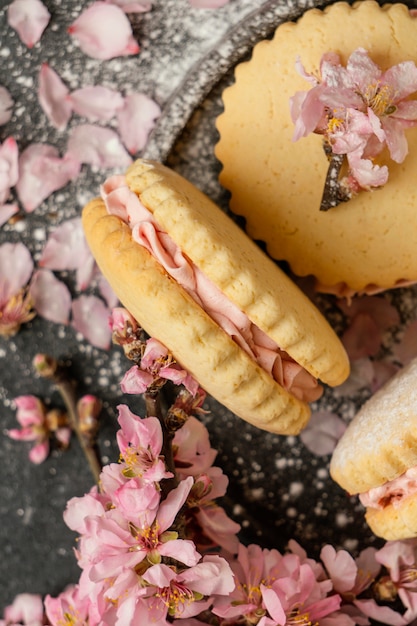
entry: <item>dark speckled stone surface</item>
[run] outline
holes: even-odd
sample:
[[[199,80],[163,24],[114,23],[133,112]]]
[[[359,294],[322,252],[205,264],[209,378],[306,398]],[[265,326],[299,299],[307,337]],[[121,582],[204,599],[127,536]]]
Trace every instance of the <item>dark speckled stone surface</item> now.
[[[191,10],[187,0],[155,0],[152,12],[140,16],[134,28],[143,49],[138,57],[99,62],[84,56],[65,32],[84,4],[75,0],[45,0],[53,18],[39,45],[29,52],[6,23],[6,2],[0,2],[0,83],[8,88],[16,102],[12,121],[0,130],[0,141],[12,134],[22,148],[33,141],[53,143],[63,150],[67,135],[50,127],[36,99],[37,75],[41,63],[46,61],[59,72],[71,90],[90,83],[104,84],[126,92],[141,91],[156,99],[164,111],[145,154],[166,161],[227,209],[227,194],[217,184],[219,165],[212,152],[216,141],[215,118],[221,110],[221,90],[231,81],[233,64],[249,55],[251,46],[260,38],[269,36],[279,21],[295,18],[313,2],[263,2],[259,0],[233,0],[224,8],[214,11]],[[266,434],[242,422],[212,400],[208,401],[211,412],[206,419],[214,447],[219,450],[217,462],[231,478],[226,506],[243,528],[242,539],[283,550],[289,538],[295,538],[315,557],[323,544],[330,541],[354,552],[376,541],[364,524],[362,509],[355,499],[348,498],[328,477],[328,457],[312,456],[297,437],[285,438]],[[79,573],[73,554],[74,536],[65,526],[61,516],[68,498],[86,493],[93,483],[76,441],[65,455],[56,450],[44,464],[34,467],[27,459],[28,446],[0,436],[0,610],[22,591],[58,594],[66,584],[77,581]],[[70,327],[58,326],[36,318],[11,340],[0,339],[0,401],[2,430],[16,426],[12,398],[29,392],[43,397],[54,404],[61,404],[58,394],[32,374],[31,361],[37,351],[49,351],[53,356],[69,360],[81,390],[97,394],[104,400],[103,423],[99,443],[104,460],[115,460],[116,406],[128,399],[120,393],[118,382],[129,365],[117,347],[107,352],[89,346]],[[80,178],[46,200],[38,210],[13,225],[7,225],[0,231],[0,241],[23,241],[37,259],[51,228],[65,219],[78,215],[84,203],[96,194],[104,174],[84,166]],[[385,294],[400,309],[401,325],[385,338],[383,352],[388,354],[401,335],[404,324],[415,317],[416,288]],[[348,422],[368,392],[350,398],[327,390],[322,400],[312,408],[333,410]],[[316,301],[340,332],[344,326],[331,301],[323,297]],[[142,410],[140,399],[129,399],[131,410]]]

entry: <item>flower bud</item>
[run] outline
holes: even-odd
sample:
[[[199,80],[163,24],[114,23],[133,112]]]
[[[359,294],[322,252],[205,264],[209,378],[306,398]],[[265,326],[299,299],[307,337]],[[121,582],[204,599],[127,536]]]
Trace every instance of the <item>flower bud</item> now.
[[[91,439],[95,437],[98,431],[99,425],[99,417],[102,407],[101,401],[94,395],[89,394],[81,397],[77,404],[77,410],[80,429],[83,435]]]

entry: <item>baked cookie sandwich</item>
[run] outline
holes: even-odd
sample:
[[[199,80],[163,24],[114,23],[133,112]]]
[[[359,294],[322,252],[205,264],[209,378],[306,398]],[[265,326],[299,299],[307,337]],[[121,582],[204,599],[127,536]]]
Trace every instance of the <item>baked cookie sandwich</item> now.
[[[366,519],[370,527],[375,534],[387,540],[405,539],[417,536],[417,358],[400,371],[382,388],[375,393],[362,407],[349,425],[333,453],[330,468],[332,478],[350,494],[358,494],[362,503],[366,508]]]
[[[179,364],[191,373],[206,391],[238,416],[263,429],[280,434],[296,434],[306,425],[310,414],[309,403],[319,398],[322,392],[318,379],[331,386],[341,384],[349,374],[348,359],[341,343],[332,328],[314,305],[298,288],[229,217],[205,195],[178,174],[157,162],[138,160],[130,166],[125,176],[113,176],[102,185],[101,198],[94,199],[83,209],[83,223],[87,241],[100,268],[121,301],[147,333],[165,345]]]
[[[224,110],[216,121],[220,138],[215,150],[222,167],[220,182],[231,194],[231,211],[245,217],[247,233],[255,240],[263,240],[272,258],[287,261],[298,276],[314,275],[318,290],[348,297],[360,293],[372,293],[417,281],[417,223],[415,173],[417,169],[417,20],[403,4],[395,3],[381,7],[372,0],[353,3],[338,2],[323,9],[310,9],[298,21],[279,24],[273,38],[256,44],[250,59],[236,66],[233,83],[223,91]]]

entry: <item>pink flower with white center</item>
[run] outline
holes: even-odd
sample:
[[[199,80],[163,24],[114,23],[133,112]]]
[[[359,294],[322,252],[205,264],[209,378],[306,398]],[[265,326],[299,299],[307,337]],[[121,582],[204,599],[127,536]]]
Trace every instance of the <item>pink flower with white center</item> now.
[[[133,55],[137,54],[140,48],[132,33],[131,25],[125,14],[118,6],[100,1],[96,1],[84,10],[68,29],[69,33],[77,40],[82,51],[86,54],[96,59],[105,60],[120,56]]]
[[[402,62],[384,71],[372,61],[365,49],[359,48],[349,56],[346,68],[342,66],[338,54],[330,53],[323,56],[320,69],[321,77],[317,78],[307,73],[298,61],[298,68],[301,74],[314,85],[308,92],[297,92],[290,101],[291,115],[295,125],[294,141],[313,132],[323,135],[325,141],[335,155],[346,155],[350,170],[343,182],[351,195],[361,189],[367,190],[384,185],[388,177],[388,167],[376,165],[373,160],[386,144],[393,160],[399,164],[406,158],[408,147],[404,131],[417,124],[417,102],[408,97],[417,91],[417,66],[411,61]]]
[[[7,200],[10,194],[10,189],[17,183],[19,175],[18,160],[18,149],[16,141],[12,137],[8,137],[0,146],[0,205],[4,204]]]
[[[11,118],[12,114],[12,110],[14,102],[10,95],[9,91],[4,87],[0,85],[0,125],[6,124]]]
[[[159,420],[155,417],[142,418],[132,413],[126,405],[118,405],[119,414],[118,421],[121,428],[117,433],[117,441],[120,451],[121,473],[128,478],[139,477],[150,482],[158,482],[163,479],[172,477],[172,473],[167,471],[161,453],[163,442],[162,430]]]
[[[22,593],[17,595],[13,601],[13,603],[5,608],[4,615],[5,624],[22,624],[25,626],[41,626],[44,624],[43,609],[43,605],[41,596],[37,594]]]
[[[73,157],[67,155],[60,159],[58,151],[54,146],[46,144],[30,144],[22,153],[19,160],[20,175],[16,187],[17,193],[25,211],[32,212],[53,192],[63,187],[70,181],[78,177],[81,165],[79,161]]]
[[[196,565],[178,572],[164,564],[154,565],[145,572],[143,577],[149,586],[146,591],[145,598],[153,598],[149,605],[149,620],[158,622],[168,616],[172,618],[183,618],[197,615],[208,608],[216,596],[227,596],[234,588],[234,583],[232,571],[226,560],[216,555],[207,555]]]
[[[25,395],[14,398],[14,400],[17,410],[16,418],[22,429],[11,429],[7,431],[8,436],[13,439],[19,441],[31,441],[35,442],[34,447],[30,450],[29,457],[32,462],[36,464],[42,463],[47,457],[49,453],[49,430],[46,419],[46,409],[42,401],[32,395]]]
[[[92,623],[89,621],[90,601],[89,597],[81,597],[80,590],[78,586],[72,586],[63,591],[59,596],[55,598],[47,595],[44,602],[47,617],[51,626],[87,626]]]
[[[57,271],[76,270],[76,288],[81,291],[86,289],[90,284],[96,266],[92,255],[86,241],[80,217],[76,217],[65,221],[61,224],[50,234],[39,261],[39,266],[45,268]]]
[[[39,0],[13,0],[8,9],[7,17],[9,25],[16,30],[23,43],[31,48],[39,41],[44,31],[50,20],[50,16],[49,12],[43,3]]]
[[[141,93],[136,93],[125,97],[123,106],[117,112],[118,127],[122,141],[132,155],[143,150],[146,144],[150,131],[154,128],[156,120],[161,115],[161,110],[158,104],[146,95]]]
[[[66,156],[67,158],[71,158],[98,168],[125,168],[129,166],[132,160],[123,145],[119,137],[114,130],[89,124],[82,124],[72,129],[69,137]]]
[[[27,284],[30,279],[33,269],[33,261],[29,251],[24,244],[20,243],[13,244],[8,242],[0,246],[0,335],[6,336],[12,336],[18,331],[22,323],[30,321],[34,316],[31,299],[27,291]]]
[[[127,371],[121,382],[121,388],[124,393],[137,394],[141,394],[148,390],[151,386],[161,387],[167,379],[178,385],[184,385],[187,390],[194,396],[198,390],[198,382],[185,370],[181,369],[170,354],[165,346],[155,339],[151,338],[146,343],[146,348],[141,360],[140,366],[134,366]]]
[[[59,130],[65,129],[72,114],[72,107],[71,102],[68,97],[69,90],[60,77],[47,63],[42,63],[39,75],[39,83],[38,94],[39,102],[46,115],[53,126]]]

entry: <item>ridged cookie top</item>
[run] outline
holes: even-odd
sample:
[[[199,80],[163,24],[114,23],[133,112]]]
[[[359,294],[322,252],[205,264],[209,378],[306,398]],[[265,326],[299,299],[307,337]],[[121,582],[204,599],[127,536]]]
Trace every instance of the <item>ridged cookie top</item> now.
[[[330,467],[331,474],[335,481],[350,493],[361,493],[395,478],[403,473],[410,467],[417,465],[417,358],[401,370],[382,388],[375,393],[362,407],[349,425],[334,451]]]
[[[215,151],[223,166],[219,181],[232,193],[231,209],[247,219],[247,231],[253,239],[264,240],[272,257],[288,261],[295,273],[302,276],[312,274],[323,284],[329,286],[345,283],[356,292],[373,283],[387,289],[402,279],[417,280],[417,192],[415,181],[417,166],[417,127],[405,131],[410,152],[402,164],[394,163],[385,152],[381,157],[389,166],[389,182],[380,190],[360,193],[357,197],[326,212],[319,210],[328,164],[323,150],[321,136],[312,134],[293,143],[294,125],[290,117],[289,100],[296,92],[309,90],[309,83],[298,74],[295,65],[298,55],[308,72],[318,71],[322,54],[329,51],[339,53],[343,64],[357,47],[365,48],[374,62],[384,69],[406,60],[417,62],[417,18],[412,18],[404,5],[396,4],[381,8],[375,1],[366,0],[351,7],[346,3],[336,3],[322,11],[315,9],[306,12],[298,22],[281,24],[271,41],[264,41],[255,46],[252,58],[236,68],[235,83],[223,93],[224,111],[216,122],[221,137]]]
[[[167,232],[184,253],[206,274],[208,278],[258,326],[314,376],[331,385],[339,384],[348,376],[349,366],[343,346],[328,323],[318,310],[290,279],[255,245],[235,223],[206,196],[194,186],[173,171],[156,162],[138,160],[128,170],[126,176],[129,187],[139,195],[143,204],[151,211],[160,227]]]

